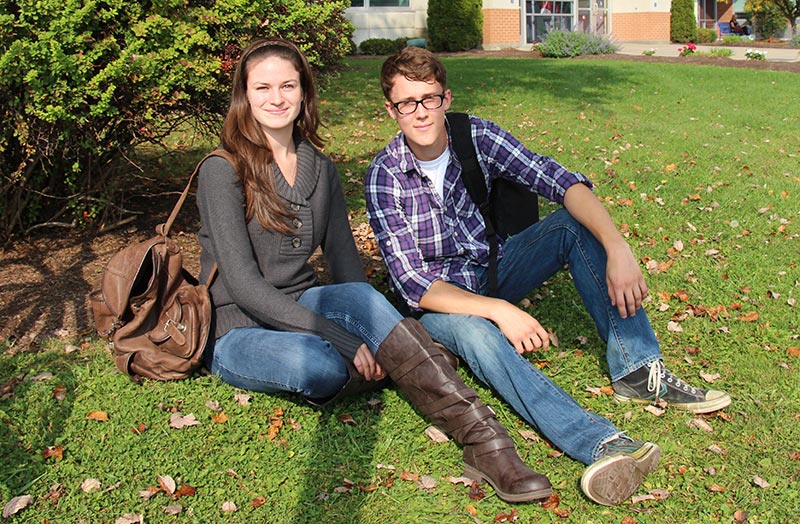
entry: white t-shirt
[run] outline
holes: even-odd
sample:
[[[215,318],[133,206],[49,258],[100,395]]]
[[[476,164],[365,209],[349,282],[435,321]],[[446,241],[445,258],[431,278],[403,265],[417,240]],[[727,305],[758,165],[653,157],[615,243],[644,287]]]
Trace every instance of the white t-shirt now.
[[[421,169],[424,175],[430,179],[437,193],[441,199],[444,199],[443,191],[444,179],[447,166],[449,162],[450,156],[449,148],[446,148],[442,154],[434,160],[426,161],[418,160]]]

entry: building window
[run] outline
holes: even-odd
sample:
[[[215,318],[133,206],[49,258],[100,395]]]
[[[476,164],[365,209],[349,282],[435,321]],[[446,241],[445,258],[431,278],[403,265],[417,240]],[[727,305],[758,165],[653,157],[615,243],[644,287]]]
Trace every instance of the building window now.
[[[351,7],[367,7],[365,8],[374,7],[409,7],[409,0],[351,0]]]

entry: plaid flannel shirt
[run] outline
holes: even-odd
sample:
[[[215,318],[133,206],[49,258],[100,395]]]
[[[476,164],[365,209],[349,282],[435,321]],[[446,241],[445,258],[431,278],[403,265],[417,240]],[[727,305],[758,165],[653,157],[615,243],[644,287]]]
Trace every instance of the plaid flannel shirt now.
[[[411,308],[419,310],[419,301],[436,280],[447,281],[477,293],[479,286],[476,268],[488,266],[488,246],[482,214],[470,198],[461,178],[461,165],[455,155],[448,126],[449,145],[451,158],[446,170],[444,184],[444,198],[440,198],[429,179],[424,174],[401,132],[374,158],[367,171],[366,180],[367,215],[390,275],[390,283]],[[508,178],[530,187],[543,198],[563,205],[565,191],[573,184],[583,183],[591,188],[592,184],[584,175],[569,171],[551,158],[533,153],[512,135],[489,120],[470,116],[471,132],[478,154],[478,160],[488,184],[497,177]],[[503,257],[501,244],[498,256]]]

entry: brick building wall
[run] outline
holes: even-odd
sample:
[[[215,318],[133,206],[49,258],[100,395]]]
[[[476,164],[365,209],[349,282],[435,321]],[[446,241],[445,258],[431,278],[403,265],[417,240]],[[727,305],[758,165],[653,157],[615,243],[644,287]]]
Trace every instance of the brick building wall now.
[[[644,12],[630,13],[614,12],[612,21],[613,33],[613,39],[617,41],[670,41],[670,12]]]
[[[507,47],[515,47],[519,46],[521,41],[520,28],[520,9],[483,9],[483,47],[486,49],[495,49]]]

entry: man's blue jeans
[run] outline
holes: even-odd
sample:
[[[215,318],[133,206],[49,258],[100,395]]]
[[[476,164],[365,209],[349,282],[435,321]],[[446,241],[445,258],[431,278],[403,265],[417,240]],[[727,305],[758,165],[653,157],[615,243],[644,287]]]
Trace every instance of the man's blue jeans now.
[[[577,289],[601,336],[607,344],[606,355],[612,380],[616,380],[641,367],[661,358],[659,346],[646,314],[641,308],[633,316],[623,319],[611,304],[606,285],[606,254],[599,242],[564,209],[555,212],[505,242],[503,258],[498,262],[498,296],[515,304],[567,264]],[[464,360],[479,379],[493,388],[529,423],[566,454],[586,464],[595,461],[601,444],[621,432],[608,420],[586,410],[538,369],[519,354],[495,325],[484,318],[468,315],[424,313],[420,320],[432,337]],[[486,275],[482,275],[482,293],[486,292]]]
[[[254,391],[267,392],[283,391],[297,393],[309,398],[329,398],[339,391],[350,377],[344,359],[330,343],[313,334],[279,331],[256,327],[234,328],[218,339],[206,359],[212,373],[233,386]],[[335,322],[362,339],[374,354],[393,328],[401,321],[402,317],[380,292],[365,283],[346,283],[313,287],[303,293],[297,302]]]

